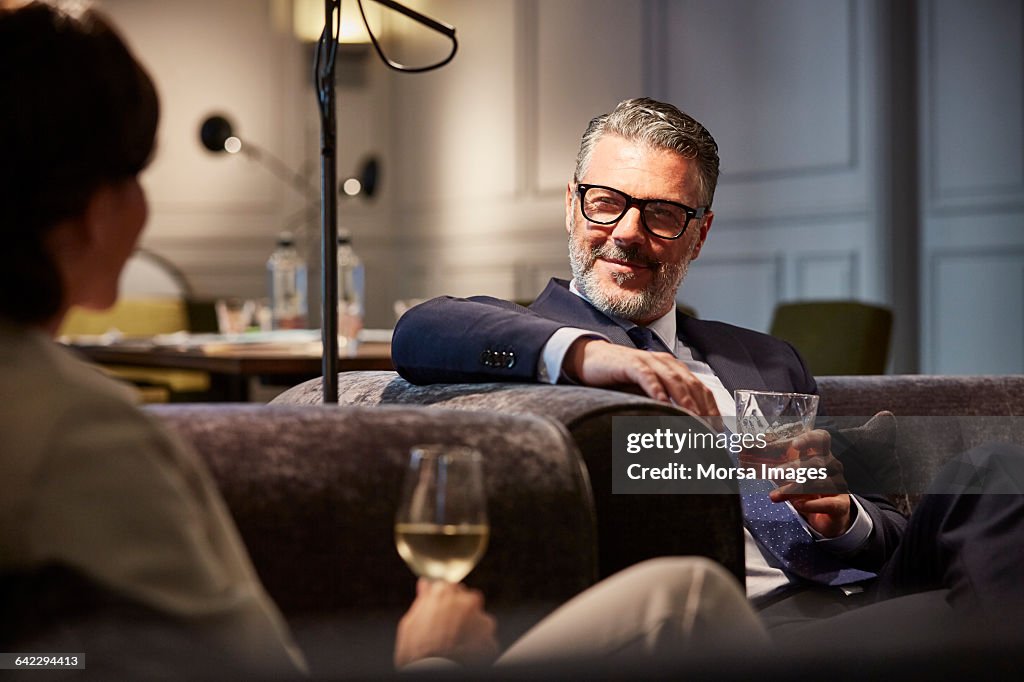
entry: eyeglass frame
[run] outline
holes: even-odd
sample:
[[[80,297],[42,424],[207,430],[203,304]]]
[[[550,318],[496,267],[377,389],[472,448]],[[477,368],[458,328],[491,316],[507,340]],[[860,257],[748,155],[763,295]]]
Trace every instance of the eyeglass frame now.
[[[661,239],[670,240],[676,240],[683,236],[692,220],[703,218],[711,207],[693,208],[679,202],[659,198],[643,199],[636,198],[616,188],[597,184],[581,183],[577,182],[576,192],[580,200],[580,209],[585,219],[595,224],[602,225],[611,225],[620,221],[633,206],[637,206],[640,214],[641,224],[647,232]],[[584,210],[586,192],[593,188],[608,190],[616,193],[626,198],[626,203],[621,213],[611,221],[602,221],[594,220],[588,216]],[[648,226],[645,214],[645,210],[648,204],[656,202],[669,204],[682,209],[687,217],[682,227],[675,236],[667,236],[656,233]]]

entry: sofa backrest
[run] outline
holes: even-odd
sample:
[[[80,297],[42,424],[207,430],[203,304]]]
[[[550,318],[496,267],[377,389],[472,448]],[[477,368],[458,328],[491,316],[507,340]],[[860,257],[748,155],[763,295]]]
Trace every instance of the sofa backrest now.
[[[541,416],[556,420],[567,428],[586,462],[597,513],[599,573],[603,577],[650,557],[677,555],[703,555],[717,560],[733,573],[741,583],[745,580],[741,510],[736,495],[621,495],[612,493],[612,419],[622,416],[682,416],[687,414],[675,407],[645,397],[622,392],[577,386],[504,383],[413,385],[392,372],[366,371],[339,373],[339,403],[343,405],[414,405],[485,413],[491,418],[511,414]],[[274,399],[273,404],[319,405],[322,401],[322,381],[317,379],[295,386]]]
[[[151,413],[196,449],[209,465],[268,592],[289,618],[351,611],[405,609],[413,599],[415,578],[395,551],[392,529],[411,446],[432,443],[472,446],[482,451],[491,535],[486,555],[465,582],[484,591],[489,605],[558,604],[593,583],[596,577],[594,516],[591,497],[580,456],[567,432],[556,422],[532,416],[394,407],[376,408],[174,404],[150,407]]]
[[[883,375],[870,376],[821,376],[817,381],[822,400],[831,415],[870,416],[882,410],[892,411],[896,416],[1024,416],[1024,375],[983,376]]]
[[[896,415],[892,448],[902,471],[905,492],[912,502],[926,491],[940,469],[951,459],[967,451],[991,442],[1024,443],[1024,375],[980,376],[887,375],[883,376],[822,376],[816,380],[828,415],[867,418],[884,409]]]

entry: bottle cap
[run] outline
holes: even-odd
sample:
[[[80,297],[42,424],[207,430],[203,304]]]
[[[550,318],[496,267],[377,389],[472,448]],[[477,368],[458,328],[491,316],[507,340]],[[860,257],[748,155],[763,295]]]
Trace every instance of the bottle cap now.
[[[295,240],[294,235],[290,232],[286,231],[279,234],[277,241],[277,245],[281,247],[289,247],[295,245]]]

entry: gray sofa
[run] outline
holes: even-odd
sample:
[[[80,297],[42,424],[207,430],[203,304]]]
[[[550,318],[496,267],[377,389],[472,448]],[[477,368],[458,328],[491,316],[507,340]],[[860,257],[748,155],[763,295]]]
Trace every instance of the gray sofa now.
[[[339,403],[343,405],[377,406],[392,405],[416,406],[490,414],[517,414],[553,420],[566,428],[580,450],[588,472],[597,518],[597,544],[599,576],[604,577],[643,560],[660,556],[685,555],[707,556],[723,564],[742,584],[745,579],[739,499],[735,494],[669,495],[617,495],[612,493],[612,429],[615,416],[688,416],[675,407],[633,394],[583,387],[518,384],[465,384],[414,386],[390,371],[343,372],[339,377]],[[322,401],[322,381],[313,380],[292,388],[276,398],[272,404],[319,405]]]
[[[486,556],[467,582],[484,590],[490,608],[498,614],[503,642],[509,642],[553,606],[592,583],[599,575],[654,555],[703,554],[720,561],[743,579],[740,517],[737,496],[612,496],[607,486],[612,422],[615,416],[680,414],[674,408],[631,394],[587,388],[510,384],[412,386],[389,371],[340,374],[340,406],[319,407],[322,382],[315,380],[290,389],[268,406],[160,406],[151,411],[193,444],[209,462],[266,585],[295,628],[317,671],[335,671],[376,670],[387,660],[397,615],[412,599],[412,576],[392,548],[391,525],[407,449],[417,442],[438,441],[473,445],[485,452],[493,538]],[[821,377],[818,384],[830,415],[858,425],[877,412],[890,409],[896,417],[873,420],[874,427],[849,432],[856,445],[884,462],[896,462],[905,494],[954,454],[990,439],[1024,443],[1024,377]],[[708,679],[723,677],[720,657],[706,669]]]
[[[339,404],[369,406],[412,405],[496,414],[523,414],[551,418],[563,424],[574,438],[588,469],[597,513],[599,569],[602,576],[649,557],[677,554],[699,554],[717,559],[743,581],[739,500],[730,495],[672,496],[628,496],[611,494],[611,429],[614,416],[684,414],[670,406],[633,394],[582,387],[495,383],[416,386],[392,372],[352,372],[339,374]],[[844,461],[853,489],[888,494],[908,513],[940,467],[953,456],[989,441],[1024,443],[1024,376],[888,376],[829,376],[818,378],[823,404],[841,438],[836,452],[856,452],[856,459]],[[276,404],[312,405],[322,403],[322,381],[313,380],[289,389],[274,400]],[[883,410],[893,413],[871,420],[867,427],[857,428]]]
[[[210,466],[264,583],[296,631],[317,673],[380,671],[387,663],[397,617],[413,598],[414,579],[393,548],[392,525],[408,451],[415,443],[438,442],[471,445],[484,451],[492,537],[487,554],[467,582],[485,591],[489,608],[500,615],[502,641],[509,642],[544,613],[614,569],[654,555],[703,554],[722,562],[743,580],[739,506],[735,495],[613,496],[607,486],[612,422],[616,416],[681,414],[672,407],[630,394],[589,388],[511,384],[412,386],[391,372],[355,372],[339,376],[341,406],[320,407],[320,380],[290,388],[270,405],[170,405],[149,407],[149,412],[194,446]],[[896,413],[850,435],[882,462],[897,462],[903,493],[913,494],[949,456],[989,440],[1024,443],[1024,376],[994,377],[883,376],[879,377],[821,377],[818,384],[830,415],[859,423],[884,408]],[[716,657],[705,677],[729,678]],[[44,603],[31,597],[24,606],[35,615]],[[734,677],[749,679],[749,670],[740,665]],[[794,660],[777,669],[789,676]]]

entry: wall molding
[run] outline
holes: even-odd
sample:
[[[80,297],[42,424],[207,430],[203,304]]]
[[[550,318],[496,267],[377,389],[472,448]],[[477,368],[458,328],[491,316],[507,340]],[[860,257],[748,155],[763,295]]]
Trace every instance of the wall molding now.
[[[817,298],[811,292],[808,282],[809,275],[807,269],[813,265],[820,265],[830,262],[834,262],[847,269],[846,288],[846,296],[851,299],[858,299],[860,288],[860,255],[858,251],[851,249],[839,251],[813,251],[801,252],[793,257],[793,266],[796,283],[796,294],[799,299],[812,299]]]
[[[767,266],[772,269],[775,292],[775,298],[780,300],[785,288],[785,258],[781,253],[765,254],[744,254],[738,253],[723,255],[702,255],[699,261],[694,267],[700,267],[703,271],[716,267],[741,268],[745,266]]]
[[[516,158],[518,184],[514,193],[518,196],[535,196],[540,192],[538,176],[539,152],[539,94],[537,90],[539,83],[539,13],[538,0],[521,0],[515,4],[515,58],[517,114],[517,133],[520,141]]]
[[[927,280],[923,298],[927,306],[925,317],[928,337],[923,345],[924,351],[924,371],[928,372],[943,371],[936,367],[941,349],[941,337],[939,330],[942,302],[939,298],[937,288],[940,282],[939,269],[942,265],[956,260],[973,261],[995,260],[1017,262],[1024,274],[1024,245],[1008,245],[997,247],[983,247],[967,249],[959,248],[933,248],[927,258]],[[1024,344],[1020,344],[1021,354],[1016,371],[1024,371]],[[1017,339],[1024,338],[1024,311],[1021,311],[1021,333]],[[1024,291],[1020,291],[1022,299],[1024,301]]]
[[[941,47],[937,39],[937,12],[933,2],[920,2],[920,26],[924,29],[920,34],[922,60],[926,76],[920,79],[924,115],[922,121],[925,155],[928,161],[923,164],[925,177],[924,182],[926,211],[932,215],[938,212],[952,211],[959,215],[966,215],[978,211],[993,212],[1016,209],[1024,209],[1024,171],[1017,182],[1012,183],[939,188],[938,154],[934,151],[941,145],[936,117],[938,112],[937,96],[939,75],[938,56]],[[1020,92],[1024,92],[1024,64],[1019,67]],[[1024,45],[1024,11],[1021,16],[1019,41]],[[1022,136],[1021,158],[1024,158],[1024,136]]]
[[[776,215],[757,218],[741,215],[734,217],[729,213],[717,215],[711,231],[734,231],[756,229],[816,226],[817,225],[832,227],[857,222],[869,221],[872,215],[861,207],[851,207],[843,210],[829,211],[816,211],[804,213],[796,213],[784,216]]]
[[[815,164],[786,168],[731,172],[723,173],[720,179],[720,186],[750,183],[763,183],[859,172],[863,170],[860,146],[864,121],[861,110],[862,98],[862,73],[858,56],[861,50],[865,31],[861,26],[865,13],[859,9],[860,0],[846,0],[847,34],[848,46],[846,84],[849,101],[848,154],[846,159],[837,163]],[[654,0],[662,7],[654,14],[662,19],[659,39],[667,43],[665,32],[665,8],[670,0]],[[658,84],[662,93],[667,92],[667,77],[662,56],[662,64],[657,64],[660,71],[651,81]]]
[[[667,77],[668,67],[666,59],[666,48],[668,44],[666,2],[662,0],[643,0],[642,10],[644,19],[643,25],[644,51],[643,73],[642,80],[645,92],[655,99],[663,100],[667,99]]]

